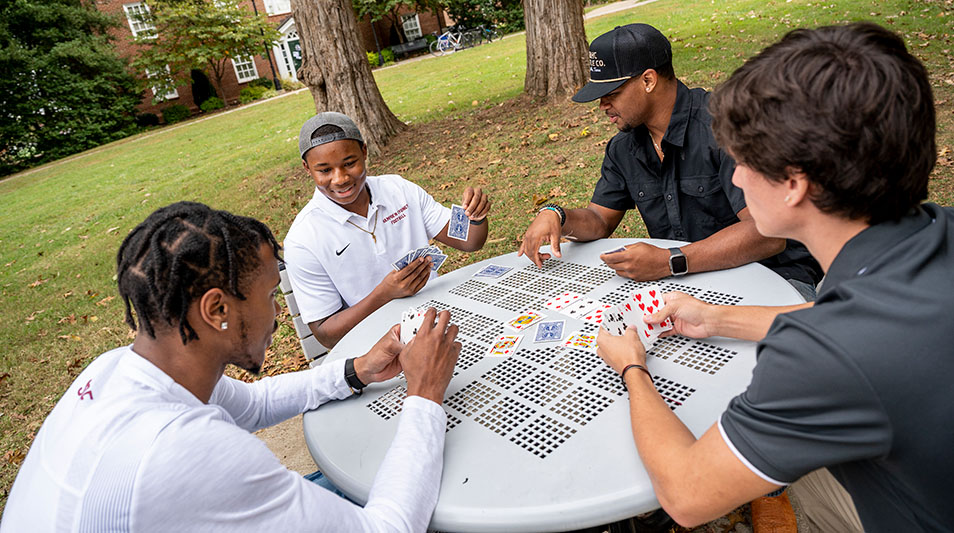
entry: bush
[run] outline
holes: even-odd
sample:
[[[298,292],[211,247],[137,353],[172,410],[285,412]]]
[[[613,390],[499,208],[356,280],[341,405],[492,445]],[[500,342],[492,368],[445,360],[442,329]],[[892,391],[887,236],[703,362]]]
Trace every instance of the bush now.
[[[246,104],[261,98],[267,89],[259,86],[247,86],[240,90],[240,101],[242,104]]]
[[[279,93],[278,91],[271,89],[267,89],[263,94],[261,98],[264,99],[268,99],[276,96],[280,94]]]
[[[191,113],[187,107],[181,104],[175,104],[165,108],[161,111],[163,119],[167,124],[173,124],[189,117]]]
[[[366,52],[369,63],[372,69],[379,66],[379,55],[375,52]]]
[[[248,82],[248,87],[262,87],[268,90],[270,89],[274,89],[274,85],[272,81],[266,78],[261,77]]]
[[[395,55],[391,48],[386,48],[381,51],[384,66],[385,65],[389,65],[395,62]]]
[[[302,83],[294,80],[290,78],[282,78],[281,81],[283,89],[288,91],[297,90],[306,86]]]
[[[159,123],[159,119],[157,115],[153,113],[145,113],[136,115],[135,120],[138,127],[144,128],[153,126],[157,126]]]
[[[206,112],[206,113],[223,108],[225,105],[222,99],[215,97],[211,97],[206,100],[199,106],[202,112]]]

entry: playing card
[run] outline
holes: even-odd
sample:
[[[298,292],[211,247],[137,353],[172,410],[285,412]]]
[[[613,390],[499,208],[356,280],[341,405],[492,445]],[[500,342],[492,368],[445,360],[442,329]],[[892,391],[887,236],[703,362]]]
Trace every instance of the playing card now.
[[[559,310],[560,313],[572,318],[581,318],[589,311],[593,309],[600,303],[595,300],[589,299],[580,299],[567,305]]]
[[[549,300],[544,303],[544,307],[548,310],[553,311],[558,311],[582,298],[582,295],[571,292],[564,292]]]
[[[619,305],[613,306],[603,312],[603,318],[601,323],[601,327],[605,328],[609,333],[615,336],[622,336],[626,328],[626,324],[624,322],[623,313]]]
[[[595,353],[598,347],[596,342],[597,334],[584,333],[580,331],[578,331],[571,334],[563,344],[564,347],[581,349]]]
[[[440,253],[430,253],[424,254],[432,259],[431,271],[437,271],[440,267],[446,260],[448,256]]]
[[[605,311],[613,306],[599,302],[598,301],[596,307],[590,309],[583,314],[581,318],[582,320],[599,325],[603,319],[603,314]]]
[[[505,325],[509,328],[519,332],[538,322],[544,318],[541,314],[532,311],[528,311],[507,322]]]
[[[470,223],[469,225],[469,219],[465,213],[465,209],[461,206],[454,204],[451,208],[451,216],[448,225],[448,236],[455,239],[466,241],[468,239]]]
[[[419,310],[414,308],[410,308],[402,314],[402,319],[400,333],[400,339],[402,343],[407,344],[417,332],[423,323],[425,311]]]
[[[393,263],[392,262],[392,267],[396,270],[400,270],[407,266],[414,258],[414,251],[408,251],[403,256]]]
[[[626,250],[625,246],[621,246],[605,251],[600,255],[606,254],[610,254],[620,252]]]
[[[520,335],[502,335],[496,339],[487,356],[491,357],[509,356],[516,352],[518,346],[522,338]]]
[[[505,266],[491,264],[481,269],[476,273],[475,272],[474,277],[485,277],[498,278],[510,271],[514,268]]]
[[[538,324],[535,337],[533,342],[550,342],[562,340],[565,326],[565,320],[558,320],[556,321],[551,321],[541,322]]]

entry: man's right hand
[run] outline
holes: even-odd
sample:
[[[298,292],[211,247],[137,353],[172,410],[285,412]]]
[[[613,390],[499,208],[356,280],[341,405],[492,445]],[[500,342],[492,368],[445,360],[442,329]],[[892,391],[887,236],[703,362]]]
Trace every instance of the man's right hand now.
[[[442,311],[438,314],[434,308],[429,308],[425,313],[423,321],[416,334],[398,356],[407,382],[407,396],[420,396],[441,404],[462,347],[461,343],[455,341],[459,327],[450,323],[451,314],[447,311]]]
[[[538,213],[536,217],[524,234],[523,241],[517,256],[525,255],[538,267],[542,267],[542,262],[550,258],[551,254],[539,252],[540,245],[548,241],[554,256],[562,257],[560,249],[560,240],[562,233],[560,214],[550,209],[546,209]]]
[[[673,329],[668,332],[664,332],[662,336],[667,336],[677,334],[692,338],[705,338],[715,335],[711,314],[718,306],[704,302],[682,292],[671,292],[663,295],[665,306],[657,312],[644,319],[647,323],[658,324],[668,318],[672,319]]]
[[[431,259],[428,257],[420,257],[409,264],[400,270],[390,272],[382,281],[379,286],[389,301],[394,299],[401,298],[413,295],[420,291],[428,281],[431,271]]]

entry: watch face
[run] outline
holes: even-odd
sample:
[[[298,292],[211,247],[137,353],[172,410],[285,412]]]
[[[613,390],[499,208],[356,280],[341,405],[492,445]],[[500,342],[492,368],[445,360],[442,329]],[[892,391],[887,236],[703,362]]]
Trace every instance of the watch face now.
[[[687,258],[683,255],[670,257],[670,262],[671,272],[674,274],[684,274],[688,271]]]

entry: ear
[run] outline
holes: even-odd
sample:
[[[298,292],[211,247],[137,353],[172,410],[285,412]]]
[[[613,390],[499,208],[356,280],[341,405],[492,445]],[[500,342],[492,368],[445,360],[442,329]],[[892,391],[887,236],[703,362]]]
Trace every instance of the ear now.
[[[363,159],[367,159],[368,153],[367,143],[360,143],[362,152]]]
[[[653,69],[648,69],[641,75],[641,81],[643,82],[645,90],[648,92],[652,92],[656,85],[658,81],[658,76],[657,72]]]
[[[787,200],[786,204],[791,207],[799,206],[803,201],[808,201],[809,193],[811,186],[811,182],[801,168],[792,166],[786,167],[786,179],[782,186],[784,186]]]
[[[310,171],[310,168],[306,160],[304,159],[302,159],[302,163],[303,167],[306,171]]]
[[[228,296],[221,288],[213,288],[205,292],[199,300],[198,305],[198,313],[202,323],[215,330],[222,330],[222,323],[228,324],[231,310]]]

